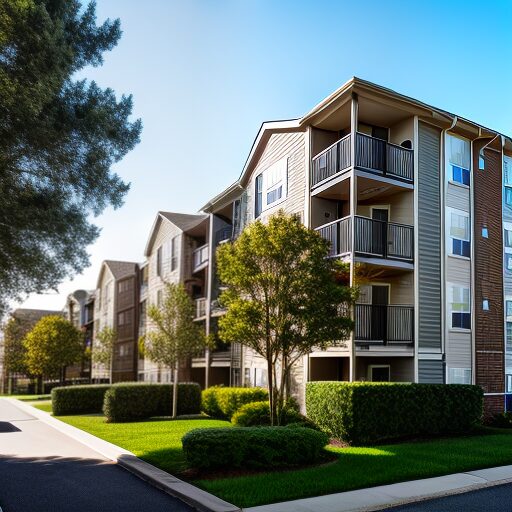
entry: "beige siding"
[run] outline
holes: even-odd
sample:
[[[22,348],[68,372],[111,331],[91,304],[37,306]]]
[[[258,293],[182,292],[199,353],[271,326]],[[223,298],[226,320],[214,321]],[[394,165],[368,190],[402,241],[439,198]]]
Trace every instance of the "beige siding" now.
[[[456,185],[452,183],[448,183],[446,193],[446,206],[467,212],[471,211],[470,210],[470,195],[469,188],[467,187]]]
[[[446,362],[448,367],[457,368],[471,368],[471,333],[465,332],[449,331],[446,350]]]
[[[447,256],[446,277],[446,281],[450,283],[464,285],[468,287],[470,286],[470,275],[471,265],[470,260],[461,257],[451,256]]]
[[[414,285],[413,272],[408,272],[398,276],[390,277],[380,280],[376,280],[371,283],[376,284],[390,284],[390,304],[399,305],[414,305]]]
[[[303,217],[305,198],[305,134],[301,132],[295,133],[272,134],[249,180],[248,189],[248,214],[247,219],[254,220],[254,181],[257,176],[275,163],[284,158],[288,158],[287,167],[288,186],[286,199],[282,202],[264,211],[261,216],[262,220],[266,220],[271,215],[282,209],[291,214],[299,213]]]
[[[411,225],[413,224],[414,214],[414,208],[413,206],[414,196],[412,191],[404,191],[379,200],[379,203],[357,204],[357,214],[366,217],[371,217],[371,207],[385,206],[389,206],[390,212],[389,221],[395,223]]]
[[[414,139],[414,118],[411,117],[394,125],[390,127],[389,134],[389,141],[394,144],[400,145],[406,140],[410,140],[412,143]]]

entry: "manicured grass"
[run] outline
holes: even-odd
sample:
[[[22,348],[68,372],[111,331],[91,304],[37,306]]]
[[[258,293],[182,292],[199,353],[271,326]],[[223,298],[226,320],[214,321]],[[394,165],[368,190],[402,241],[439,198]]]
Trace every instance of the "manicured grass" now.
[[[512,431],[489,429],[482,435],[386,445],[370,448],[355,447],[345,448],[337,448],[329,447],[329,451],[339,454],[339,461],[321,466],[293,471],[273,472],[233,478],[194,481],[194,484],[224,499],[241,507],[245,507],[296,499],[409,480],[436,476],[475,469],[510,464],[512,463]]]
[[[51,413],[52,411],[52,404],[51,400],[43,400],[36,402],[26,401],[32,406],[38,409]]]
[[[181,439],[186,432],[197,428],[222,427],[229,426],[230,422],[210,419],[174,420],[158,420],[128,423],[107,423],[102,415],[90,416],[62,416],[57,418],[65,422],[130,451],[142,459],[170,473],[177,475],[186,468],[182,448]]]
[[[331,452],[338,455],[338,460],[324,465],[291,471],[277,471],[227,478],[195,480],[194,484],[240,507],[247,507],[332,493],[421,478],[426,478],[451,473],[501,465],[512,464],[512,430],[482,429],[479,435],[383,445],[374,447],[327,448]],[[130,423],[110,424],[100,415],[58,417],[63,421],[131,451],[144,460],[177,476],[186,469],[181,442],[182,436],[191,429],[198,428],[229,426],[229,422],[209,419],[177,420],[158,420]],[[50,402],[31,404],[43,410],[49,410]]]
[[[38,395],[18,395],[10,394],[12,395],[5,394],[4,395],[0,395],[0,397],[13,398],[23,401],[29,401],[50,400],[51,396],[50,394]]]

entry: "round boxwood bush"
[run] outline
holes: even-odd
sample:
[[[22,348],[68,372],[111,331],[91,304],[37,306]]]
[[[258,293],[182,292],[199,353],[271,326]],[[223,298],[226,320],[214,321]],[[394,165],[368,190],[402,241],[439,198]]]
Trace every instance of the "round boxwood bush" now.
[[[241,427],[264,426],[270,425],[270,409],[268,401],[260,401],[243,405],[233,416],[231,420],[234,425]],[[284,408],[281,418],[281,425],[287,425],[291,423],[306,423],[307,421],[295,408],[289,407]]]
[[[225,387],[212,387],[203,391],[202,396],[202,410],[210,416],[218,418],[231,420],[234,413],[244,404],[266,400],[268,400],[268,391],[262,388],[257,387],[249,388]]]
[[[271,427],[262,428],[258,427],[239,428],[235,427],[219,428],[197,429],[188,432],[182,439],[184,453],[189,467],[206,470],[225,468],[269,468],[307,464],[319,461],[324,453],[324,448],[328,442],[328,436],[324,433],[307,428]]]

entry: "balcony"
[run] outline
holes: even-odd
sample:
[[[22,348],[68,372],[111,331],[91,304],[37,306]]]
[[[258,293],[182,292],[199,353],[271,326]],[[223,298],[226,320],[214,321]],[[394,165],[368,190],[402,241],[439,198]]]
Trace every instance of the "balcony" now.
[[[198,272],[204,268],[208,265],[209,253],[209,246],[210,245],[206,244],[198,248],[193,251],[193,272]]]
[[[206,298],[197,298],[199,299],[195,299],[195,305],[196,311],[195,316],[195,320],[202,319],[206,316]]]
[[[360,133],[356,133],[354,167],[400,181],[412,183],[414,169],[413,165],[414,155],[413,150],[409,149]],[[311,187],[314,187],[332,177],[349,169],[352,164],[351,145],[351,137],[350,133],[314,157],[312,163]]]
[[[369,345],[412,345],[414,342],[414,306],[395,305],[355,304],[354,308],[355,314],[355,340],[356,344]]]
[[[407,262],[412,262],[414,258],[414,230],[412,226],[382,221],[360,216],[354,216],[355,223],[352,222],[352,217],[348,216],[316,228],[320,235],[331,243],[329,257],[339,257],[351,253],[351,239],[352,223],[355,227],[354,240],[354,251],[356,255],[368,257],[399,260]]]

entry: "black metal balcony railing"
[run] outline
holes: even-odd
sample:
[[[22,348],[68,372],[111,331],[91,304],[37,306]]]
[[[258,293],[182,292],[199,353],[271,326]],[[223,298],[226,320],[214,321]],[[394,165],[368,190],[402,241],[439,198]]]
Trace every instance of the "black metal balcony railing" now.
[[[413,150],[409,149],[360,133],[356,133],[354,166],[363,169],[402,181],[413,182]],[[347,169],[352,165],[351,150],[351,135],[347,135],[314,157],[312,161],[312,174],[311,183],[313,187],[325,180]]]
[[[355,215],[354,253],[365,256],[400,260],[412,262],[414,257],[414,234],[412,226],[376,220]],[[352,221],[351,217],[346,217],[316,228],[320,235],[331,243],[329,256],[333,257],[340,256],[351,252],[351,237]]]
[[[395,345],[408,345],[414,343],[414,306],[387,305],[357,304],[354,306],[355,318],[355,343],[372,344]]]

